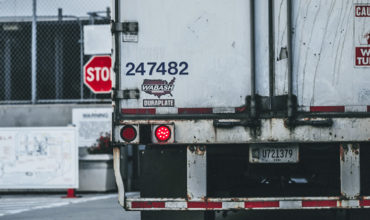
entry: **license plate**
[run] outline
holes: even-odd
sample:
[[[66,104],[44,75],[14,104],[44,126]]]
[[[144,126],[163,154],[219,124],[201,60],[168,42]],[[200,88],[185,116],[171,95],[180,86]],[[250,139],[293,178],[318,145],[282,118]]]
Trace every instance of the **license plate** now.
[[[249,149],[249,162],[252,163],[298,163],[299,159],[299,147],[296,145],[280,146],[270,146],[252,145]]]

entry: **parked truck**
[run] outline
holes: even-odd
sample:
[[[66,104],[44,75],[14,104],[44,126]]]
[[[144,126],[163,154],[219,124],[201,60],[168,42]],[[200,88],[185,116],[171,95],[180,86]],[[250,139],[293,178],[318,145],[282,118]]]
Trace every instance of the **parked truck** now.
[[[127,210],[142,211],[141,219],[205,219],[213,216],[215,210],[282,210],[325,209],[342,210],[370,208],[370,0],[139,0],[113,0],[114,18],[112,22],[114,74],[113,105],[113,123],[114,165],[119,194],[119,203]],[[128,166],[136,172],[130,174],[119,168]]]

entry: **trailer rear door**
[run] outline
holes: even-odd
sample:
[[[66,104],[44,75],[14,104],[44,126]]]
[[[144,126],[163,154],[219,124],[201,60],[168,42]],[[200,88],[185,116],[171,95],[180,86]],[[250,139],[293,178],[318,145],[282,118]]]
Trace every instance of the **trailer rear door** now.
[[[183,109],[193,109],[206,108],[217,109],[221,112],[234,112],[237,107],[245,106],[246,96],[250,94],[250,15],[249,1],[239,0],[225,1],[226,0],[124,0],[121,10],[124,22],[138,22],[138,34],[123,35],[121,68],[121,90],[139,91],[140,99],[121,100],[121,107],[124,112],[138,112],[137,109],[146,109],[145,112],[158,113],[172,113],[176,114]]]
[[[293,81],[293,93],[297,95],[299,110],[306,111],[362,112],[367,110],[370,103],[370,0],[362,1],[353,0],[349,1],[327,0],[316,1],[294,0],[292,4],[292,15]],[[287,71],[286,59],[279,60],[279,55],[286,44],[286,1],[275,1],[276,58],[276,94],[286,94],[287,86],[285,78]]]

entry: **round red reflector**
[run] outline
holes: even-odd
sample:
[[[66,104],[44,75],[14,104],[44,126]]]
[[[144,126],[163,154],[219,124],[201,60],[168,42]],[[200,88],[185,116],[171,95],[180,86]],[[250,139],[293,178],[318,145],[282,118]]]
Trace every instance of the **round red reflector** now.
[[[137,134],[136,130],[133,126],[129,125],[124,126],[121,130],[121,138],[127,142],[131,142],[132,141],[136,138]]]
[[[162,126],[158,126],[155,131],[155,135],[158,141],[160,142],[164,142],[169,140],[171,136],[171,131],[169,127],[168,126],[160,125]]]

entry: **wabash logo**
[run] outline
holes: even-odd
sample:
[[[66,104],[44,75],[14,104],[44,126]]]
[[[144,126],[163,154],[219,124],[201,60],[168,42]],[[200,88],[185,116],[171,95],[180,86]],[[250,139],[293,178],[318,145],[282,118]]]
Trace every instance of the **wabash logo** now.
[[[149,94],[157,96],[159,98],[164,95],[168,94],[172,96],[172,93],[171,93],[173,90],[175,85],[174,84],[176,78],[174,78],[169,82],[168,82],[164,80],[153,80],[145,79],[142,85],[142,91],[143,91]]]

